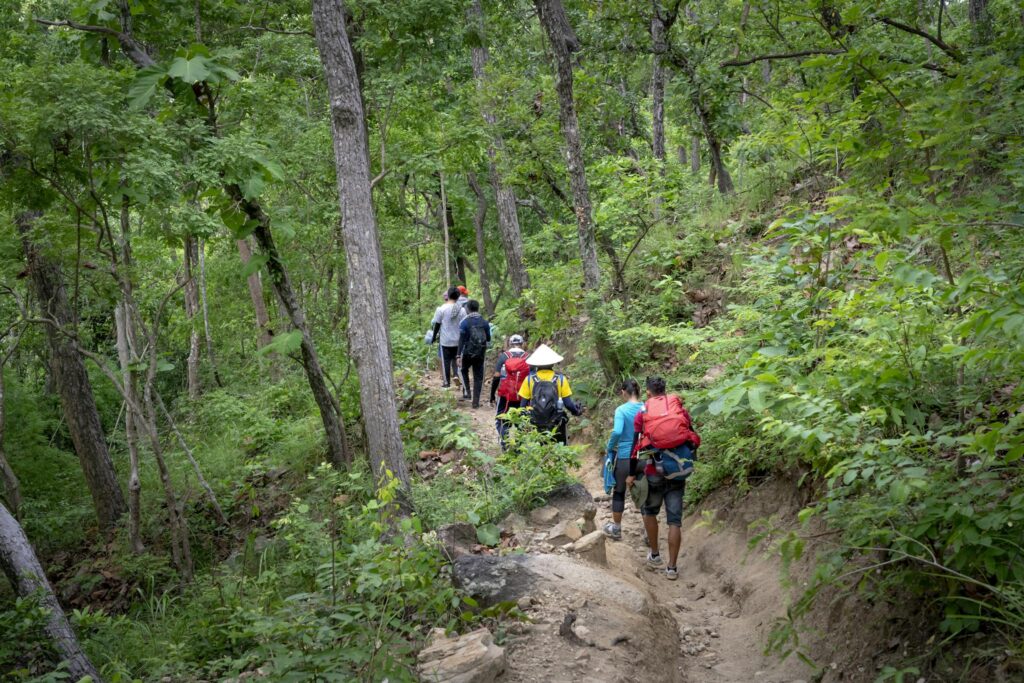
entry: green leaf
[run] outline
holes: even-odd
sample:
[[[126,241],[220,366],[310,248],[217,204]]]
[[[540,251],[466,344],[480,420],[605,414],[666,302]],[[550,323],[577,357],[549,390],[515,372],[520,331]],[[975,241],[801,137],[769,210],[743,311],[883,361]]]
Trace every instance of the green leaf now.
[[[128,90],[129,105],[132,110],[139,110],[145,107],[153,97],[157,89],[166,79],[168,75],[166,70],[158,65],[141,69],[137,72]]]
[[[279,353],[285,355],[295,352],[301,347],[302,339],[301,331],[293,330],[275,336],[272,342],[259,349],[257,353],[260,355],[265,355],[269,353]]]
[[[750,407],[752,410],[759,413],[765,410],[766,406],[764,398],[765,391],[765,387],[761,386],[756,386],[748,390],[747,396]]]
[[[264,254],[257,254],[252,256],[249,260],[243,267],[241,273],[244,278],[248,278],[248,277],[262,268],[269,261],[269,257]]]
[[[182,57],[175,58],[167,71],[167,75],[191,84],[206,80],[209,76],[210,72],[207,66],[207,58],[202,56],[195,56],[190,59],[186,59]]]
[[[500,541],[500,530],[495,524],[486,524],[476,527],[476,532],[478,541],[485,546],[492,547],[497,545]]]

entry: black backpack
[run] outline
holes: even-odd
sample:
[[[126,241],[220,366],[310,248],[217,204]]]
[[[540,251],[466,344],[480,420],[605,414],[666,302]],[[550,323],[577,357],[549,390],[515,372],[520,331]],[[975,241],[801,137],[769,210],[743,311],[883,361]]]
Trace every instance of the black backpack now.
[[[542,380],[534,373],[530,407],[531,422],[537,427],[541,429],[555,427],[565,415],[561,408],[558,385],[561,379],[560,375],[556,374],[552,381]]]
[[[485,325],[470,325],[468,332],[468,339],[464,347],[463,353],[464,357],[475,358],[485,357],[487,344],[487,329]]]

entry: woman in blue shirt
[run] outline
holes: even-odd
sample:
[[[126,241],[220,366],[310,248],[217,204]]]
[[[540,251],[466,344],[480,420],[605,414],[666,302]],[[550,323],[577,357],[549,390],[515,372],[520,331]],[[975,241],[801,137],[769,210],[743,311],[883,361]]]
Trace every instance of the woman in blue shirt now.
[[[607,445],[606,466],[606,480],[614,479],[612,494],[612,505],[613,521],[605,524],[603,528],[605,534],[615,540],[621,539],[621,520],[625,505],[626,487],[626,480],[629,475],[631,453],[634,437],[634,418],[643,405],[640,399],[640,387],[635,379],[626,379],[619,388],[624,403],[615,409],[614,426]]]

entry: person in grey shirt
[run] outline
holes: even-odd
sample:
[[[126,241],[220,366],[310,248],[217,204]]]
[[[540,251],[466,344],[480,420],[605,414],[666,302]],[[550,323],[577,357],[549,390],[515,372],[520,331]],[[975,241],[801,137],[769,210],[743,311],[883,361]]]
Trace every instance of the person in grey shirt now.
[[[458,302],[460,294],[458,288],[452,287],[447,291],[447,302],[436,309],[432,322],[433,326],[433,335],[432,342],[439,341],[442,354],[442,360],[444,372],[444,378],[442,386],[446,388],[450,386],[453,373],[457,368],[457,359],[460,336],[460,325],[467,315],[466,310]]]

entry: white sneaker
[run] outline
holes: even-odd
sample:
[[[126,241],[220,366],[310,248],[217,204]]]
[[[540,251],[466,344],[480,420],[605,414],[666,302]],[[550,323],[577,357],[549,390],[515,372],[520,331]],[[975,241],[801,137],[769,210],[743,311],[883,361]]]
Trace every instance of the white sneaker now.
[[[609,522],[604,525],[603,530],[605,535],[614,540],[621,540],[621,526],[617,525],[612,522]]]
[[[647,560],[647,565],[654,567],[658,567],[663,564],[663,560],[660,554],[655,555],[648,549]]]
[[[665,571],[666,579],[672,581],[677,580],[678,576],[678,569],[675,567],[667,567]]]

